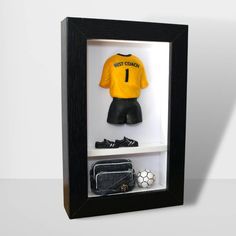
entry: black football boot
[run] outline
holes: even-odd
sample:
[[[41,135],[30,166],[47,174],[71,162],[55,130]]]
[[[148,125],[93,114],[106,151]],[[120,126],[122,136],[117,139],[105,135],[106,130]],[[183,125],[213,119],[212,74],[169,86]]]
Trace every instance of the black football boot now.
[[[134,140],[130,139],[126,137],[125,137],[121,140],[115,140],[116,145],[119,147],[138,147],[138,142]]]
[[[107,140],[108,139],[104,139],[104,141],[100,142],[97,141],[95,144],[95,148],[101,148],[99,149],[106,148],[117,148],[119,147],[115,142]]]

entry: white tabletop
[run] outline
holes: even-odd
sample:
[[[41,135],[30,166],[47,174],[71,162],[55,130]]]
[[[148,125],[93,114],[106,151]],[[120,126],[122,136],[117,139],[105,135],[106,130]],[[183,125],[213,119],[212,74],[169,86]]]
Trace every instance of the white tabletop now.
[[[38,236],[46,235],[65,236],[101,236],[110,235],[114,236],[127,235],[153,236],[180,235],[182,236],[225,235],[229,236],[236,235],[236,229],[235,225],[236,219],[236,180],[210,180],[205,182],[200,180],[187,180],[185,186],[185,206],[180,206],[126,213],[69,220],[63,208],[62,187],[62,180],[0,180],[0,235],[5,236],[12,235],[25,236],[29,235]]]

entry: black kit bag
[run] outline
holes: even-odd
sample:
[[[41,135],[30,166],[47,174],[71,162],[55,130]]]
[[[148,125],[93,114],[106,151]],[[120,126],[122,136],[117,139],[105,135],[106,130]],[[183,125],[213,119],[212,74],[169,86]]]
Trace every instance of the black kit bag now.
[[[102,195],[125,192],[132,190],[135,184],[135,173],[131,161],[127,159],[115,159],[113,160],[108,160],[98,161],[92,165],[90,172],[90,177],[91,189],[95,194]]]

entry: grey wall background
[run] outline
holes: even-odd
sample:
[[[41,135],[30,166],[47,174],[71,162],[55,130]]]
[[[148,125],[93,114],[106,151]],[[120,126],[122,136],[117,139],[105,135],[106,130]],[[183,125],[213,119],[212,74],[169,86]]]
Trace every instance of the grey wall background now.
[[[235,60],[236,56],[236,25],[235,4],[233,0],[219,1],[189,1],[185,0],[175,1],[161,1],[157,0],[141,1],[122,0],[116,1],[69,0],[65,1],[0,0],[0,76],[1,80],[0,93],[0,105],[1,109],[0,124],[0,178],[62,178],[62,166],[60,84],[60,21],[67,16],[72,16],[147,21],[189,24],[189,54],[187,131],[186,154],[186,178],[236,178],[235,166],[236,112],[235,102],[236,72]]]

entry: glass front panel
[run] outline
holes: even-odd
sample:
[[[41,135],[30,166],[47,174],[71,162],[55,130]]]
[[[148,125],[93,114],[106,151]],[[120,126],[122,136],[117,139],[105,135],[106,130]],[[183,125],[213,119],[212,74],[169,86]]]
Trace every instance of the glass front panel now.
[[[167,42],[151,42],[135,41],[113,40],[88,40],[87,45],[87,105],[88,149],[88,197],[97,197],[110,194],[128,194],[143,191],[157,191],[167,189],[167,143],[168,121],[169,78],[170,44]]]

